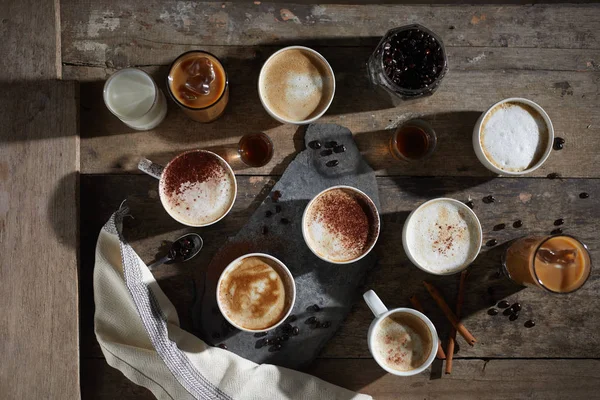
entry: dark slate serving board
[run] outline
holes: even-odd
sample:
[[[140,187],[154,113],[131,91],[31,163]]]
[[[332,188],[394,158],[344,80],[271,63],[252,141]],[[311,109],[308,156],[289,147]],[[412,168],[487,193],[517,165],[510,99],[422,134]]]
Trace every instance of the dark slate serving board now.
[[[230,351],[258,363],[268,363],[293,368],[300,368],[311,362],[340,326],[358,295],[356,291],[367,270],[375,264],[375,255],[371,253],[360,261],[344,265],[335,265],[321,260],[310,251],[303,239],[301,231],[302,215],[307,204],[319,192],[329,187],[342,184],[356,187],[369,195],[380,210],[378,190],[374,172],[362,158],[348,129],[334,124],[313,124],[308,127],[305,137],[306,149],[298,154],[285,171],[282,177],[243,228],[220,249],[207,268],[204,291],[199,295],[193,311],[195,333],[211,345],[225,344]],[[292,313],[298,319],[290,325],[299,327],[300,333],[283,343],[281,351],[269,351],[269,346],[258,348],[263,338],[232,328],[221,315],[216,304],[216,284],[221,273],[228,264],[236,258],[251,252],[260,252],[273,255],[287,265],[295,278],[297,297]],[[323,144],[330,140],[346,146],[346,152],[321,157],[322,148],[318,150],[313,149],[307,144],[316,139]],[[305,321],[313,315],[321,322],[330,321],[331,327],[313,329]],[[277,328],[276,332],[269,332],[267,339],[281,335],[281,328]],[[339,166],[327,167],[325,163],[335,159],[339,160]],[[273,197],[274,191],[279,191],[282,195],[275,204]],[[323,309],[317,312],[308,309],[316,303]],[[274,214],[268,218],[264,215],[270,209]],[[281,212],[276,214],[276,205],[281,206]],[[263,227],[268,228],[268,234],[263,234]],[[289,223],[281,223],[282,218],[288,219]]]

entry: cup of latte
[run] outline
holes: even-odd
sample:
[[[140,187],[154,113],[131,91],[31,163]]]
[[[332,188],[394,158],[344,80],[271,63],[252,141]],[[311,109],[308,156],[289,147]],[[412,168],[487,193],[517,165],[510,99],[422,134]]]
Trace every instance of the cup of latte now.
[[[251,253],[238,258],[228,265],[219,278],[217,285],[217,301],[219,309],[226,320],[238,329],[249,332],[264,332],[276,328],[288,317],[294,305],[296,294],[294,279],[288,268],[278,259],[267,254],[259,253]]]
[[[316,195],[309,203],[304,212],[302,220],[302,234],[307,245],[315,255],[325,261],[336,264],[345,264],[357,261],[367,255],[374,247],[380,233],[380,220],[378,211],[372,200],[363,192],[356,188],[342,185],[329,188]]]
[[[479,253],[482,243],[482,230],[480,222],[474,211],[461,202],[450,198],[437,198],[424,203],[412,212],[408,217],[404,225],[402,236],[403,247],[410,261],[420,269],[435,275],[447,275],[460,272],[473,262]]]
[[[309,124],[321,117],[327,110],[331,104],[335,93],[335,78],[332,68],[324,57],[313,49],[301,46],[290,46],[277,51],[266,60],[259,74],[258,86],[259,98],[266,111],[274,118],[282,123],[299,124]]]
[[[551,153],[554,139],[554,131],[552,123],[546,112],[537,104],[530,100],[522,98],[508,98],[493,105],[480,117],[475,126],[473,133],[473,144],[476,155],[482,164],[491,171],[500,174],[517,176],[526,174],[536,170],[544,163]]]
[[[362,296],[376,318],[370,326],[367,337],[369,350],[377,363],[386,371],[397,376],[411,376],[421,373],[430,366],[436,356],[438,345],[438,335],[432,322],[423,314],[413,309],[407,308],[398,308],[389,310],[372,289]]]
[[[194,227],[201,227],[213,224],[225,217],[233,206],[237,192],[237,184],[234,172],[226,161],[215,153],[205,150],[192,150],[180,154],[163,167],[146,159],[142,159],[137,166],[140,170],[160,180],[159,187],[159,194],[162,205],[170,216],[180,223]]]

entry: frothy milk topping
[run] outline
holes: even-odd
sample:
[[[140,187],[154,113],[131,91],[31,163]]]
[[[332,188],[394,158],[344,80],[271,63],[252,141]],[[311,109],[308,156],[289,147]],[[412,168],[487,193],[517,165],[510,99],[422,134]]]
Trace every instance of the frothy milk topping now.
[[[331,97],[333,89],[333,79],[324,62],[315,55],[303,49],[290,49],[277,54],[265,64],[260,81],[260,92],[265,103],[275,114],[285,119],[293,121],[300,121],[308,119],[322,111]]]
[[[439,200],[430,203],[416,210],[409,220],[406,232],[407,252],[409,252],[419,266],[433,273],[448,273],[463,268],[479,251],[480,238],[478,225],[473,216],[460,205],[450,201]]]
[[[161,199],[172,215],[182,222],[194,225],[201,225],[213,222],[223,216],[229,209],[235,197],[235,185],[234,178],[221,160],[210,153],[201,151],[192,151],[181,155],[172,161],[165,170],[161,179]]]
[[[307,239],[312,250],[321,256],[331,261],[338,262],[348,261],[359,257],[369,249],[373,242],[377,227],[374,226],[373,212],[366,201],[353,192],[342,189],[332,189],[320,195],[310,206],[305,219]]]
[[[548,127],[541,115],[534,109],[526,104],[514,102],[507,102],[499,105],[490,111],[484,120],[481,126],[480,142],[485,155],[490,162],[500,169],[513,172],[523,171],[531,167],[539,161],[548,143]]]
[[[238,325],[247,329],[257,330],[266,329],[276,324],[285,316],[289,303],[286,299],[286,295],[291,296],[287,292],[286,285],[279,272],[260,257],[250,257],[242,260],[223,277],[218,290],[222,311],[233,321]]]
[[[429,356],[432,348],[432,338],[429,330],[423,321],[412,315],[404,313],[397,313],[389,316],[379,323],[373,343],[373,351],[375,357],[389,368],[400,371],[408,371],[416,369],[423,365]]]

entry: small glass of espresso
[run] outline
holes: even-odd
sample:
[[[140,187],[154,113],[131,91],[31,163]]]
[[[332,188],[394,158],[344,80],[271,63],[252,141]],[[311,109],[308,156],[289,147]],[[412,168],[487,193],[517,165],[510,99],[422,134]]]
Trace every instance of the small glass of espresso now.
[[[274,146],[269,136],[261,132],[262,133],[249,134],[242,137],[238,144],[238,154],[240,155],[240,159],[247,165],[251,167],[261,167],[267,164],[272,158]]]
[[[505,274],[514,282],[520,285],[540,288],[552,293],[571,293],[581,288],[590,276],[591,268],[591,257],[586,245],[574,237],[567,235],[555,235],[553,236],[525,237],[515,240],[508,248],[503,256],[502,263]]]
[[[436,134],[432,127],[425,121],[419,119],[415,119],[407,122],[396,129],[389,142],[390,151],[395,158],[404,161],[416,161],[426,159],[432,154],[435,149],[437,142]]]

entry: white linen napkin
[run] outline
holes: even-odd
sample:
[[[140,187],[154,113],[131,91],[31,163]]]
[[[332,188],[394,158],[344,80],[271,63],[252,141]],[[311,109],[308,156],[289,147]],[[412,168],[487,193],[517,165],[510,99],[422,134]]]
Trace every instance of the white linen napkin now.
[[[127,207],[121,207],[109,220],[100,232],[96,249],[96,260],[94,272],[95,333],[108,364],[119,370],[132,381],[151,390],[158,399],[205,399],[209,400],[256,399],[312,399],[369,400],[370,396],[355,393],[300,372],[271,365],[259,365],[222,349],[209,346],[193,335],[180,328],[175,308],[162,291],[148,268],[122,236],[122,219],[128,212]]]

